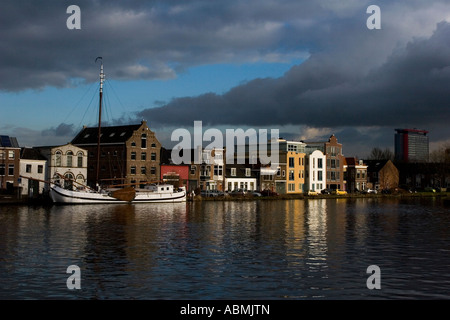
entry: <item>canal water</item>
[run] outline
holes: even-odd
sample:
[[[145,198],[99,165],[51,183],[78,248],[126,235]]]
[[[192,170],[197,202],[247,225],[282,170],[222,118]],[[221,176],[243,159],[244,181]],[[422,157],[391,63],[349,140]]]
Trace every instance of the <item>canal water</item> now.
[[[206,201],[170,204],[46,206],[0,206],[0,299],[165,299],[169,300],[222,299],[300,300],[323,299],[450,299],[450,211],[437,198],[406,199],[384,198],[230,201]],[[68,284],[80,283],[80,289],[69,289]],[[379,285],[379,289],[368,289],[368,282]],[[368,272],[368,266],[378,266],[378,271]],[[67,270],[70,265],[78,267],[79,272]]]

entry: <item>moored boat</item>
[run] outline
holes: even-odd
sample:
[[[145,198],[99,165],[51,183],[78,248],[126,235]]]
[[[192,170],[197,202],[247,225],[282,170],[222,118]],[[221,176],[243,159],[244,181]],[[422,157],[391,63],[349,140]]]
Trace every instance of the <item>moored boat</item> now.
[[[173,185],[165,184],[150,185],[142,189],[134,189],[133,187],[129,187],[121,189],[104,189],[97,191],[88,188],[73,190],[65,189],[55,183],[50,186],[50,197],[54,203],[69,204],[92,204],[123,203],[152,203],[175,202],[182,202],[186,201],[186,192],[185,188],[174,189]]]

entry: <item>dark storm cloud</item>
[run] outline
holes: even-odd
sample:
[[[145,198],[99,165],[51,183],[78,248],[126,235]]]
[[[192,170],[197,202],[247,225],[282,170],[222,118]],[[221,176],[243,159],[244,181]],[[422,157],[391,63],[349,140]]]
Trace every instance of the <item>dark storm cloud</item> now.
[[[178,97],[164,105],[153,108],[150,96],[148,105],[136,116],[136,120],[147,119],[153,128],[192,126],[194,120],[202,120],[205,126],[299,126],[299,136],[304,128],[326,128],[339,133],[344,141],[360,141],[361,137],[376,143],[386,142],[395,126],[411,126],[444,132],[449,118],[450,44],[450,28],[448,23],[450,8],[448,1],[421,1],[417,0],[377,1],[381,8],[382,30],[366,29],[367,8],[372,2],[355,0],[342,1],[330,0],[305,1],[299,0],[222,0],[212,1],[196,0],[184,1],[164,0],[156,1],[82,0],[75,2],[81,9],[81,30],[66,29],[67,8],[73,1],[2,1],[0,13],[0,91],[13,91],[69,86],[85,81],[96,81],[98,76],[93,65],[96,56],[103,56],[108,63],[107,79],[125,80],[174,78],[189,67],[219,63],[242,63],[298,60],[309,56],[305,62],[293,68],[280,78],[256,79],[237,86],[224,94],[207,93],[194,97]],[[48,134],[68,128],[63,126],[42,132]],[[377,134],[382,128],[388,128],[388,134]]]
[[[290,55],[307,47],[308,40],[301,49],[297,40],[291,34],[298,28],[290,26],[292,22],[306,21],[311,14],[317,17],[322,15],[320,6],[301,1],[278,1],[274,0],[242,1],[233,0],[225,1],[99,1],[76,1],[81,10],[81,30],[69,30],[65,24],[70,15],[65,11],[72,1],[9,1],[2,1],[0,13],[1,26],[0,31],[0,78],[9,80],[0,82],[0,90],[17,91],[31,88],[38,89],[48,86],[64,87],[71,84],[73,80],[94,81],[97,76],[92,67],[96,56],[103,56],[108,63],[108,78],[125,80],[174,78],[180,72],[193,65],[229,62],[251,62],[277,58],[282,60],[284,55]],[[305,26],[304,31],[313,26]]]
[[[403,48],[392,53],[383,64],[366,72],[350,68],[351,61],[343,63],[330,55],[314,54],[306,62],[293,68],[282,77],[277,79],[257,79],[236,87],[223,95],[205,94],[198,97],[178,98],[162,107],[144,110],[138,115],[160,124],[177,125],[189,125],[195,120],[201,120],[210,125],[271,125],[302,124],[319,127],[367,126],[383,126],[412,125],[419,123],[424,126],[441,123],[447,123],[450,115],[450,96],[449,92],[450,74],[450,24],[443,22],[438,24],[434,33],[429,38],[412,40]],[[353,54],[349,53],[347,57],[351,58]],[[354,68],[360,65],[355,63]]]
[[[55,128],[51,128],[43,130],[41,133],[42,136],[49,136],[64,137],[71,136],[75,134],[74,126],[75,125],[62,123]]]

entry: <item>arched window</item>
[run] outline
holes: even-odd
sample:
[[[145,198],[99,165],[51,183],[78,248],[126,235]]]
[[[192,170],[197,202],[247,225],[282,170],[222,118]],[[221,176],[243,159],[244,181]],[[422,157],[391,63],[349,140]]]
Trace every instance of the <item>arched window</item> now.
[[[61,161],[62,155],[61,151],[56,151],[55,156],[55,165],[56,167],[60,167],[61,165]]]
[[[67,167],[72,167],[73,163],[73,153],[72,151],[68,151],[66,154],[67,158]]]
[[[78,152],[77,157],[77,165],[79,168],[83,167],[83,152]]]
[[[85,180],[83,175],[79,174],[78,174],[76,178],[77,186],[80,186],[85,184]]]
[[[64,175],[64,188],[69,190],[73,190],[73,184],[74,178],[73,174],[69,172]]]

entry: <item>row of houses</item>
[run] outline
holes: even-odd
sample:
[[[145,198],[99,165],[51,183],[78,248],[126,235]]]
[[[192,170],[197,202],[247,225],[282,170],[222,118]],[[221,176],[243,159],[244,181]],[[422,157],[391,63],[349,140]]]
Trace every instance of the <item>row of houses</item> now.
[[[22,194],[33,197],[44,193],[50,180],[57,180],[67,188],[73,189],[87,185],[93,188],[103,185],[133,185],[164,182],[186,187],[188,191],[212,190],[233,191],[238,189],[255,190],[268,190],[283,194],[299,194],[311,191],[319,192],[325,189],[340,189],[349,192],[371,188],[376,189],[389,189],[397,187],[399,183],[399,171],[391,161],[366,161],[343,156],[342,144],[332,134],[327,141],[317,142],[291,141],[278,138],[278,163],[273,163],[269,166],[262,164],[256,155],[247,149],[242,162],[235,158],[227,161],[225,148],[209,150],[200,147],[182,152],[190,152],[192,161],[188,163],[174,164],[171,158],[172,151],[163,147],[145,121],[139,124],[122,126],[103,127],[99,136],[97,127],[84,127],[69,144],[57,146],[42,146],[30,148],[20,148],[15,138],[1,135],[0,156],[0,188],[7,191],[20,190]],[[99,142],[101,147],[99,153],[97,146]]]

